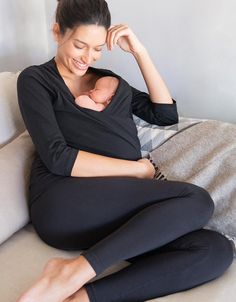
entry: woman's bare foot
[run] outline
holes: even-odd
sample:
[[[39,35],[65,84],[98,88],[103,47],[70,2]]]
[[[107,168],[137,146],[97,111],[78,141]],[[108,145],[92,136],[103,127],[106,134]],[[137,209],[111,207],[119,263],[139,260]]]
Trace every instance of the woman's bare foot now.
[[[90,300],[87,293],[86,289],[83,286],[81,289],[71,296],[62,302],[90,302]]]
[[[85,257],[81,256],[72,259],[54,258],[47,263],[39,280],[20,297],[16,302],[40,302],[44,301],[57,302],[61,302],[72,295],[76,292],[87,282],[97,275]]]

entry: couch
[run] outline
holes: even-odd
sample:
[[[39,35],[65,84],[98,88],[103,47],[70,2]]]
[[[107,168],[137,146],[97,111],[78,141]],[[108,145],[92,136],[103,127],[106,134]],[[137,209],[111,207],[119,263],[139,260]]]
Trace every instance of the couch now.
[[[0,195],[0,265],[1,269],[0,298],[0,302],[15,302],[18,296],[36,281],[44,266],[49,259],[53,257],[62,257],[69,258],[78,256],[82,251],[64,251],[49,246],[40,239],[36,233],[29,218],[27,202],[28,194],[27,190],[29,178],[29,173],[34,154],[34,147],[30,137],[26,129],[19,110],[16,91],[16,83],[19,72],[2,72],[0,75],[0,112],[1,116],[0,123],[0,184],[1,188]],[[172,302],[202,302],[206,301],[213,302],[231,302],[236,301],[236,261],[234,260],[232,266],[219,278],[211,282],[190,290],[155,299],[149,301]],[[92,281],[119,270],[128,265],[128,262],[123,261],[110,267],[100,275],[91,280]]]

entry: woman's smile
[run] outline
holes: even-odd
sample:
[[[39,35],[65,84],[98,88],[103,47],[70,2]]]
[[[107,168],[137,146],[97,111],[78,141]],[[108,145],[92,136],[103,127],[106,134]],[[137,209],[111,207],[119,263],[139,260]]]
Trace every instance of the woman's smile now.
[[[87,70],[89,66],[90,65],[86,64],[80,62],[75,59],[73,59],[74,66],[78,69],[81,70]]]

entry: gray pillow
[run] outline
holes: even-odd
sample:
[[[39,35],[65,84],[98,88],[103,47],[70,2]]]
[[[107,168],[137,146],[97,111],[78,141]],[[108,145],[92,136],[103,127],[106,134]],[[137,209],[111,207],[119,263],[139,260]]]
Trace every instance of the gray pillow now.
[[[147,157],[150,152],[160,146],[173,136],[182,131],[196,124],[200,123],[206,119],[187,118],[185,117],[179,117],[179,123],[168,126],[160,126],[148,123],[135,115],[133,115],[133,119],[135,123],[138,132],[138,136],[141,144],[141,149],[142,157]]]

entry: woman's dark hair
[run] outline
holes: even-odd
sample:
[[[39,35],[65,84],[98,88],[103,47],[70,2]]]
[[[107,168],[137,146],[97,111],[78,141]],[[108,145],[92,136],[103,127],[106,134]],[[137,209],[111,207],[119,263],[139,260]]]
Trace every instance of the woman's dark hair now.
[[[104,26],[107,30],[110,26],[111,22],[111,17],[109,9],[107,4],[105,0],[58,0],[58,5],[56,11],[56,21],[59,25],[61,34],[64,35],[67,29],[72,29],[72,30],[81,25],[88,25],[95,24],[99,26]]]

